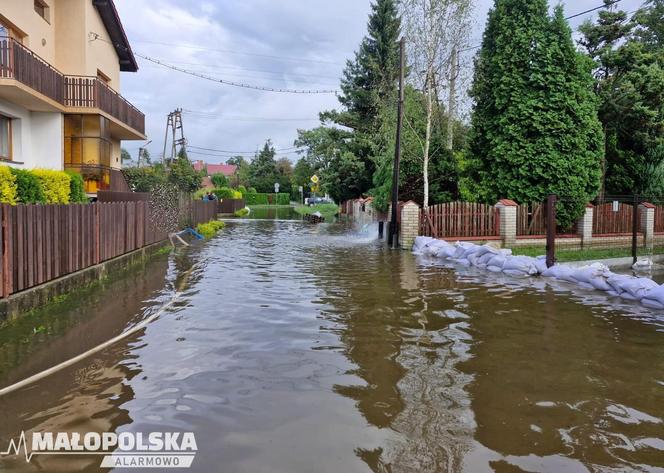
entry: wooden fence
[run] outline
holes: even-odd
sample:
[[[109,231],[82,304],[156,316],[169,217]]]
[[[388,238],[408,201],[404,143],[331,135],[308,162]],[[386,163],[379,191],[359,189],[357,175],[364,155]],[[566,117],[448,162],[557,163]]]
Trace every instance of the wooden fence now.
[[[246,199],[222,199],[219,204],[219,213],[224,214],[233,214],[237,211],[241,209],[246,207]]]
[[[597,235],[616,234],[631,234],[633,223],[633,205],[620,202],[618,202],[618,210],[614,212],[614,205],[611,201],[600,205],[595,205],[593,215],[593,234]]]
[[[654,233],[664,233],[664,203],[656,206],[655,211]]]
[[[420,234],[437,238],[470,238],[497,237],[500,233],[498,210],[492,205],[464,202],[453,202],[434,205],[420,211]]]
[[[5,298],[12,294],[100,263],[163,240],[168,236],[166,231],[158,229],[152,223],[149,202],[143,201],[61,205],[0,205],[0,298]],[[218,209],[217,202],[194,201],[185,211],[193,225],[215,219]]]
[[[546,218],[545,205],[540,203],[535,203],[531,204],[527,204],[519,205],[517,209],[517,236],[537,236],[546,235]]]

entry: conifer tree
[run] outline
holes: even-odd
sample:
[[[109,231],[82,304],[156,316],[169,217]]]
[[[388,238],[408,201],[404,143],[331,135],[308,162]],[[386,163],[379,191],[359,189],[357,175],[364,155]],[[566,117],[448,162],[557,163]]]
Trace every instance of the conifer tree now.
[[[558,210],[559,224],[571,226],[587,201],[594,198],[599,188],[603,140],[602,128],[597,116],[597,100],[593,93],[593,84],[590,61],[576,51],[561,7],[556,8],[554,16],[548,16],[548,0],[497,0],[490,13],[481,49],[476,60],[476,70],[471,94],[474,99],[470,151],[467,167],[476,194],[481,200],[492,203],[501,198],[509,198],[521,203],[542,202],[548,193],[556,193],[564,199]]]

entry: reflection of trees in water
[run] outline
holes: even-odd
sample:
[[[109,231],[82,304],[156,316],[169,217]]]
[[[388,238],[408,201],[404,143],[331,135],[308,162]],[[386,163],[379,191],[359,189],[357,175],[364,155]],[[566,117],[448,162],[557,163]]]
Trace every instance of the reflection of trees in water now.
[[[445,312],[454,308],[452,300],[464,297],[454,289],[455,281],[444,272],[430,273],[425,279],[418,272],[414,258],[408,254],[387,251],[379,252],[369,251],[360,256],[353,253],[367,250],[358,248],[344,255],[331,255],[315,272],[326,295],[325,302],[335,309],[327,316],[334,319],[347,358],[358,367],[352,372],[364,381],[364,385],[336,385],[335,392],[354,400],[359,411],[372,426],[391,429],[396,433],[382,446],[373,450],[357,447],[356,454],[375,472],[398,471],[456,471],[472,437],[472,420],[463,388],[469,377],[456,371],[455,364],[465,351],[464,323],[457,318],[458,313]],[[362,261],[361,265],[349,265],[349,261]]]
[[[119,427],[133,423],[128,412],[120,406],[134,398],[134,392],[127,382],[142,371],[136,366],[131,367],[120,361],[135,358],[127,353],[129,343],[136,342],[137,337],[132,337],[125,342],[71,368],[63,370],[28,387],[0,398],[0,409],[2,421],[0,425],[0,449],[4,450],[12,438],[17,438],[23,430],[31,440],[31,432],[79,432],[82,436],[88,432],[115,432]],[[47,471],[51,473],[78,471],[87,472],[98,472],[101,456],[61,456],[35,455],[28,465],[22,453],[17,456],[0,460],[0,470],[15,471]]]
[[[638,450],[638,438],[663,438],[663,423],[639,421],[640,415],[629,408],[664,420],[664,391],[660,384],[664,370],[664,337],[651,326],[617,313],[604,313],[599,309],[592,309],[551,291],[533,295],[520,290],[491,300],[492,310],[487,310],[481,299],[474,298],[471,305],[475,313],[469,332],[476,341],[471,351],[472,357],[460,365],[460,369],[474,377],[468,388],[477,424],[476,439],[490,449],[502,455],[514,456],[511,462],[518,463],[530,455],[541,457],[554,456],[570,457],[580,472],[589,464],[618,467],[626,463],[664,466],[664,457],[654,449]],[[554,471],[554,457],[539,460],[550,471]]]

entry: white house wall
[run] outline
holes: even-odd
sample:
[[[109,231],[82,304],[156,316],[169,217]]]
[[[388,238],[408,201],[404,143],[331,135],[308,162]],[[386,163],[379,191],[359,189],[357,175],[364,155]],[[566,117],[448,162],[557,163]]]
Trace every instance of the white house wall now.
[[[0,100],[0,113],[13,119],[12,124],[12,162],[0,164],[6,164],[23,169],[43,168],[63,170],[63,130],[64,122],[62,113],[52,112],[32,112],[4,100]]]

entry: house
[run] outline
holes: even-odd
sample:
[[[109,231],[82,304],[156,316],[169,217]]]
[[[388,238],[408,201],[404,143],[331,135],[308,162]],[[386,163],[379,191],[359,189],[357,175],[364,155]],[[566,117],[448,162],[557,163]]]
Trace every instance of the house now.
[[[206,175],[209,177],[216,174],[222,174],[229,178],[233,176],[237,170],[237,166],[233,165],[225,164],[213,164],[207,163],[201,160],[193,161],[193,166],[195,170],[199,172],[206,169]]]
[[[0,0],[0,163],[24,169],[41,168],[73,170],[81,173],[85,179],[87,192],[93,194],[99,189],[119,189],[125,184],[121,171],[121,140],[145,140],[145,116],[120,94],[121,71],[136,73],[138,66],[128,41],[113,0]]]

